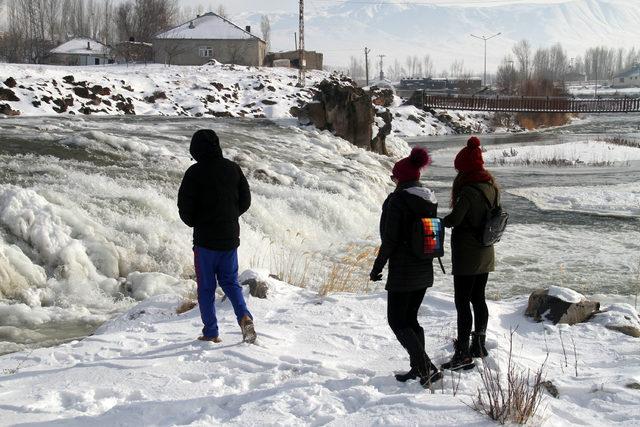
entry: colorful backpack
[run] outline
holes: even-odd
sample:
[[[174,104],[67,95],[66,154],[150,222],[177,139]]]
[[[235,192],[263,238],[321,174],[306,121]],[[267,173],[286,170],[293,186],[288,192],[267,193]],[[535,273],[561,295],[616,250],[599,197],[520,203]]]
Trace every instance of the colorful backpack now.
[[[443,273],[446,273],[442,263],[441,258],[444,254],[445,229],[440,218],[420,218],[414,221],[410,234],[409,245],[412,252],[417,258],[424,260],[438,258]]]

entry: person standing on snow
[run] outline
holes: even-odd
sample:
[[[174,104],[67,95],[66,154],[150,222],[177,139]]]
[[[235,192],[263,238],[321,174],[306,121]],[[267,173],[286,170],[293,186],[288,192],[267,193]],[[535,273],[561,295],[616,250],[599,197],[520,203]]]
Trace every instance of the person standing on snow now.
[[[451,240],[455,303],[457,314],[457,337],[453,358],[441,367],[450,370],[470,369],[474,367],[473,357],[484,357],[488,354],[485,346],[486,332],[489,314],[485,298],[485,290],[489,272],[494,271],[495,258],[493,246],[483,246],[480,241],[480,234],[489,208],[500,204],[499,189],[493,176],[485,169],[479,138],[471,137],[464,148],[456,156],[454,165],[458,173],[453,183],[451,199],[452,212],[443,219],[444,227],[453,227]],[[471,329],[475,320],[475,330],[472,334]],[[473,305],[473,317],[469,306]],[[472,335],[471,347],[468,341]]]
[[[256,340],[253,318],[246,305],[241,288],[238,282],[238,266],[237,249],[240,243],[239,217],[249,209],[251,202],[250,188],[241,168],[235,163],[223,157],[218,137],[214,131],[209,129],[196,131],[191,140],[190,153],[196,163],[186,171],[179,190],[178,199],[179,215],[183,222],[193,229],[194,260],[196,276],[199,308],[204,326],[199,340],[205,341],[220,342],[215,306],[215,291],[218,282],[231,302],[245,342],[252,343]]]
[[[419,183],[421,172],[431,161],[426,149],[415,147],[411,152],[410,156],[399,161],[394,165],[391,178],[396,185],[396,189],[388,196],[383,205],[380,223],[381,246],[370,275],[372,281],[382,280],[382,271],[388,260],[389,264],[386,287],[388,293],[387,317],[389,325],[400,343],[409,354],[411,369],[406,373],[395,375],[397,380],[403,382],[418,378],[424,387],[442,378],[442,374],[430,359],[425,351],[425,339],[424,330],[418,322],[417,315],[427,289],[433,285],[433,259],[421,260],[412,253],[409,242],[412,223],[420,218],[434,218],[437,214],[437,202],[434,193]]]

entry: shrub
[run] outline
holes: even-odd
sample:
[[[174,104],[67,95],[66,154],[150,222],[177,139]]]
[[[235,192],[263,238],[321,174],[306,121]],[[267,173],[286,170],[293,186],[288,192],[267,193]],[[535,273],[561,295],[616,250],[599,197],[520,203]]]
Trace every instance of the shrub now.
[[[492,369],[486,362],[479,371],[482,379],[482,388],[478,388],[478,394],[473,400],[473,409],[502,424],[509,422],[524,424],[535,415],[542,401],[543,373],[546,360],[538,370],[532,375],[529,369],[518,368],[513,361],[513,337],[516,330],[511,330],[506,385],[499,371]]]

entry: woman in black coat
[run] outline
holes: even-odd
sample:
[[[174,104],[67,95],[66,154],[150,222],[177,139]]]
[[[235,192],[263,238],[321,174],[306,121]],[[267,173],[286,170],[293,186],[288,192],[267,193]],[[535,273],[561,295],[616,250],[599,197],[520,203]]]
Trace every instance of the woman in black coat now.
[[[389,264],[386,287],[388,294],[387,316],[389,325],[399,341],[409,354],[411,369],[406,373],[396,375],[396,379],[402,382],[418,378],[425,387],[441,378],[442,374],[429,358],[425,351],[425,340],[424,331],[416,319],[427,288],[433,286],[433,261],[420,259],[413,254],[409,246],[410,231],[413,222],[421,218],[434,218],[437,214],[437,203],[434,193],[419,183],[421,170],[431,162],[426,149],[415,147],[409,157],[401,160],[394,165],[392,179],[397,186],[384,202],[380,223],[381,246],[370,275],[371,280],[378,281],[382,279],[382,271],[388,260]]]
[[[454,164],[458,173],[453,183],[451,203],[452,207],[451,213],[443,219],[444,227],[453,227],[451,240],[455,303],[457,314],[457,327],[458,331],[453,358],[441,368],[454,370],[471,369],[474,365],[472,357],[484,357],[488,354],[485,345],[486,332],[489,314],[485,298],[485,290],[489,273],[494,271],[495,258],[493,246],[485,246],[480,243],[480,234],[489,209],[500,204],[499,190],[493,176],[485,169],[480,146],[480,140],[473,136],[455,158]],[[470,331],[475,323],[475,332]],[[471,334],[471,346],[469,340]],[[473,317],[471,310],[473,306]]]

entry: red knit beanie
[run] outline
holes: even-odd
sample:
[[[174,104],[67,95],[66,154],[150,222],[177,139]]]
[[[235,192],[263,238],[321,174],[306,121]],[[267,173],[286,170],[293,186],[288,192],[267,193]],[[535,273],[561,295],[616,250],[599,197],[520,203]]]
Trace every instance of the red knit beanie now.
[[[461,172],[472,172],[484,170],[484,163],[480,146],[480,140],[474,136],[467,141],[467,146],[462,149],[457,155],[454,162],[455,169]]]
[[[431,158],[428,153],[427,150],[421,147],[414,147],[409,157],[402,159],[395,164],[392,171],[393,176],[397,179],[399,183],[415,181],[419,180],[421,174],[421,170],[431,163]]]

